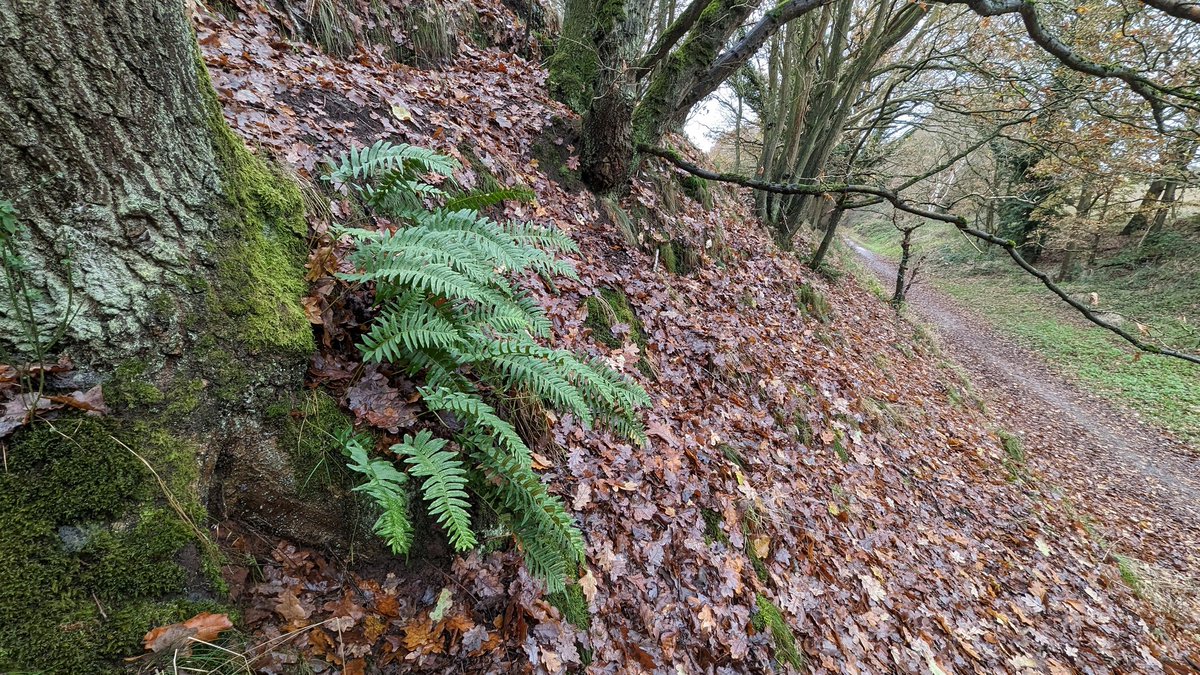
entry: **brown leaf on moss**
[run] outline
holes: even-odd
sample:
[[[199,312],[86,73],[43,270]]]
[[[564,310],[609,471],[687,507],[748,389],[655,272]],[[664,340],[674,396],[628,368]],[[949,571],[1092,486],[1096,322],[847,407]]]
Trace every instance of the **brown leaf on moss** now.
[[[223,632],[234,627],[227,615],[203,612],[183,622],[155,628],[146,634],[143,641],[146,650],[157,653],[169,650],[177,650],[182,654],[189,654],[193,642],[213,642]]]

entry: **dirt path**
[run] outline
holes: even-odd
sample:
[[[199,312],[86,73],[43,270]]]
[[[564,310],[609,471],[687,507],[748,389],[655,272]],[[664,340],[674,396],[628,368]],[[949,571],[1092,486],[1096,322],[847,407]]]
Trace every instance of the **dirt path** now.
[[[1057,374],[1040,357],[1020,347],[1010,338],[991,329],[979,316],[929,287],[918,284],[909,293],[910,308],[939,335],[944,352],[966,371],[994,421],[1022,439],[1031,471],[1058,487],[1076,509],[1086,514],[1116,553],[1133,559],[1132,570],[1147,583],[1147,593],[1155,604],[1171,613],[1184,629],[1194,633],[1200,626],[1200,453],[1162,431],[1140,421],[1136,415],[1114,402],[1097,397]],[[890,291],[896,272],[894,263],[852,242],[847,242]]]

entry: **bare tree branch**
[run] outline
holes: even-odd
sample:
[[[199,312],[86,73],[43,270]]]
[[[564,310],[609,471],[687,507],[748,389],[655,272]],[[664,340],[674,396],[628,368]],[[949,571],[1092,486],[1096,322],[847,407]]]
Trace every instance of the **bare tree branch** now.
[[[1194,2],[1180,2],[1177,0],[1141,0],[1147,5],[1174,17],[1200,23],[1200,3]]]
[[[635,80],[639,81],[652,71],[655,65],[665,58],[676,44],[694,25],[705,8],[710,4],[712,0],[693,0],[684,10],[670,25],[654,44],[643,58],[639,61],[634,70]]]
[[[833,0],[785,0],[765,14],[747,34],[742,40],[721,55],[717,59],[700,78],[677,107],[684,110],[689,109],[717,88],[752,57],[765,42],[788,22],[801,16],[812,10],[835,1]]]
[[[940,0],[946,4],[965,4],[977,14],[984,17],[1018,13],[1022,21],[1026,32],[1035,43],[1062,63],[1073,70],[1102,79],[1114,78],[1123,81],[1130,89],[1148,102],[1160,131],[1165,129],[1165,108],[1164,95],[1175,96],[1194,102],[1199,98],[1194,94],[1162,85],[1128,68],[1117,65],[1105,65],[1091,61],[1080,55],[1045,28],[1034,3],[1026,0]],[[1175,0],[1152,0],[1158,4],[1179,9],[1177,11],[1195,10],[1196,5],[1182,3]]]
[[[1122,328],[1103,319],[1086,306],[1073,298],[1046,274],[1032,265],[1022,257],[1015,242],[998,237],[970,226],[964,218],[944,212],[912,205],[893,191],[876,186],[852,184],[798,183],[786,184],[770,183],[739,175],[708,170],[687,161],[677,153],[667,149],[641,145],[638,150],[647,155],[658,157],[691,174],[709,180],[730,183],[764,191],[790,195],[849,194],[864,194],[874,196],[890,203],[894,208],[920,217],[952,224],[962,233],[1003,248],[1019,267],[1036,278],[1048,289],[1094,324],[1117,335],[1139,350],[1149,353],[1172,357],[1200,365],[1200,356],[1174,350],[1147,343]]]

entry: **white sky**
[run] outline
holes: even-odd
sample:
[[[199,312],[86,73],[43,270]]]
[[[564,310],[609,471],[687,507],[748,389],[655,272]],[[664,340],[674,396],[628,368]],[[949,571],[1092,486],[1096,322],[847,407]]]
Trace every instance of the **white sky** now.
[[[691,142],[706,153],[710,152],[716,141],[711,136],[710,131],[724,127],[723,116],[718,105],[707,97],[693,108],[684,126],[685,133]]]

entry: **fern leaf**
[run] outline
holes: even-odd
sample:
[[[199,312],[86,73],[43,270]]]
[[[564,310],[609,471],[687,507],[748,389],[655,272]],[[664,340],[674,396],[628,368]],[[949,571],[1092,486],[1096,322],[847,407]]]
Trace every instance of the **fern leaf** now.
[[[452,350],[464,342],[455,324],[445,318],[426,302],[395,303],[386,307],[363,338],[359,348],[366,360],[375,362],[390,361],[401,361],[406,352],[437,350]]]
[[[340,439],[343,450],[350,460],[348,468],[365,476],[366,481],[353,489],[371,497],[382,510],[374,526],[374,531],[387,543],[395,554],[407,554],[412,542],[412,528],[407,513],[407,492],[402,488],[409,478],[397,470],[391,462],[379,459],[370,459],[363,438],[348,434]]]
[[[336,185],[345,184],[352,180],[374,176],[390,170],[408,170],[416,173],[433,173],[449,176],[461,167],[457,160],[430,150],[406,144],[394,144],[383,139],[366,148],[351,147],[349,151],[343,154],[339,162],[331,163],[330,172],[324,177]]]
[[[461,196],[447,201],[444,208],[449,211],[467,210],[472,212],[481,210],[487,207],[506,201],[533,202],[537,196],[528,188],[509,188],[484,192],[477,192]]]
[[[530,467],[521,464],[507,453],[501,452],[492,446],[480,446],[473,455],[482,467],[495,481],[494,485],[505,512],[512,515],[516,524],[556,547],[572,562],[582,562],[585,555],[585,546],[580,531],[560,500],[548,492],[540,479]]]
[[[451,543],[457,551],[467,551],[478,543],[471,528],[466,489],[466,472],[455,453],[443,449],[446,443],[443,439],[433,439],[431,433],[423,430],[414,437],[406,436],[401,443],[391,447],[398,454],[404,456],[411,476],[427,478],[421,487],[430,513],[447,532]]]
[[[493,342],[471,356],[482,369],[494,374],[506,389],[526,389],[552,408],[573,413],[586,426],[591,426],[593,415],[588,403],[577,388],[565,377],[563,369],[549,358],[555,353],[530,341],[518,339]]]
[[[486,437],[502,446],[515,461],[526,467],[531,466],[531,452],[512,425],[498,416],[493,408],[486,403],[476,394],[442,388],[423,387],[418,390],[427,406],[432,409],[451,412],[472,426]]]
[[[413,536],[413,528],[407,513],[407,500],[399,497],[388,495],[376,501],[383,511],[374,524],[373,532],[382,539],[396,555],[403,555],[408,553],[411,548]]]

